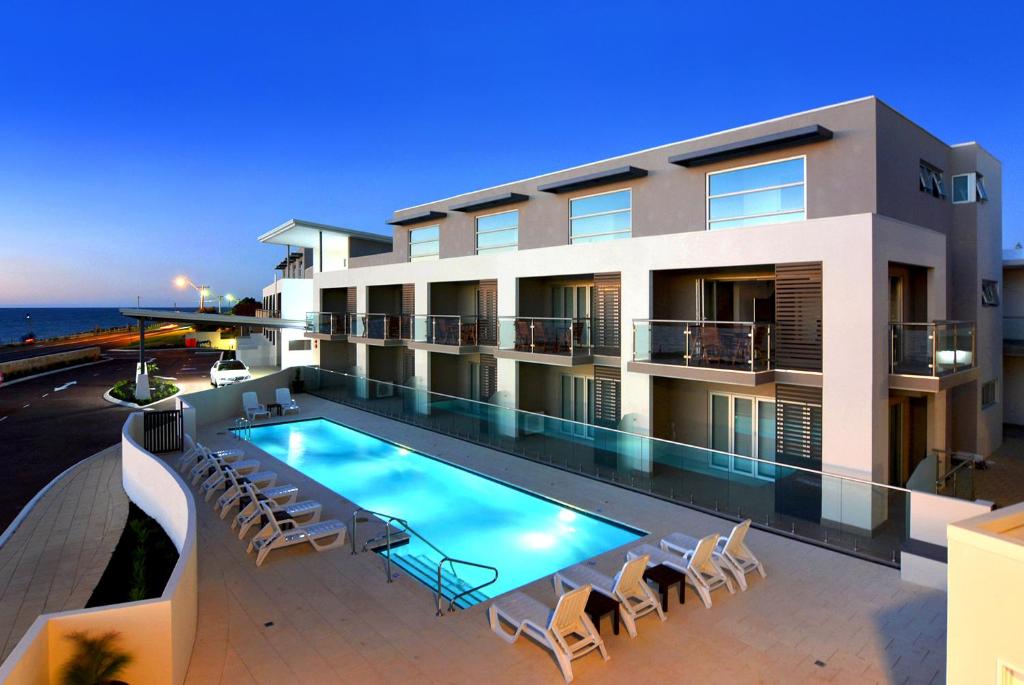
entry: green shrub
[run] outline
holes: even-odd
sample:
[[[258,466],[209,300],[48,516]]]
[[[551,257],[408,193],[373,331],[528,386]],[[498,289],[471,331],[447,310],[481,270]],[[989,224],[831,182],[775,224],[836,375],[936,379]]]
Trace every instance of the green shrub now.
[[[151,399],[148,401],[138,401],[135,397],[135,391],[136,385],[134,380],[125,379],[117,381],[110,390],[110,394],[113,398],[124,401],[145,405],[165,399],[173,395],[178,392],[178,388],[174,384],[158,380],[151,381],[150,390]]]

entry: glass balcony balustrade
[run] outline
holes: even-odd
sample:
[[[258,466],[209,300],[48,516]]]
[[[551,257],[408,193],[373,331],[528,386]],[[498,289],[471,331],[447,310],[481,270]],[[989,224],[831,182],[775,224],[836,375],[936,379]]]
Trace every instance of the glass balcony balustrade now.
[[[572,356],[593,354],[593,341],[592,336],[593,320],[588,318],[529,317],[498,317],[498,349],[511,350],[534,353]]]
[[[975,354],[976,326],[974,322],[960,321],[938,321],[930,323],[890,323],[890,373],[923,376],[939,377],[970,369],[976,365]]]
[[[741,322],[666,320],[633,320],[634,361],[661,364],[747,371],[764,371],[772,368],[773,348],[772,324],[765,323]]]

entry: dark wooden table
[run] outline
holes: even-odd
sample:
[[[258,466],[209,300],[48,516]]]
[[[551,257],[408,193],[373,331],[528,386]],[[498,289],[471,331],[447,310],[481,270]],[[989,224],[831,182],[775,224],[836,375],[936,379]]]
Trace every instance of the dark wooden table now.
[[[674,585],[679,585],[679,604],[685,604],[685,575],[678,571],[663,565],[657,565],[646,569],[644,573],[644,579],[656,583],[661,597],[662,610],[668,612],[668,593],[670,588]]]
[[[599,592],[592,590],[585,607],[585,611],[591,619],[599,634],[600,632],[600,619],[610,612],[612,616],[613,634],[619,635],[619,615],[618,611],[619,603]]]
[[[267,410],[270,415],[274,415],[276,413],[277,416],[283,416],[283,406],[279,403],[268,403],[266,406]]]

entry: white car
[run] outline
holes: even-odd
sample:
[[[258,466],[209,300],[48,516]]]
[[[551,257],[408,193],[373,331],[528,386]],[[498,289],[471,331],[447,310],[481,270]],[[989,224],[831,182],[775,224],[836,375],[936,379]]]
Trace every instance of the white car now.
[[[218,387],[248,380],[252,378],[251,374],[245,364],[239,360],[236,359],[232,360],[219,360],[211,367],[210,376],[211,382],[213,386]]]

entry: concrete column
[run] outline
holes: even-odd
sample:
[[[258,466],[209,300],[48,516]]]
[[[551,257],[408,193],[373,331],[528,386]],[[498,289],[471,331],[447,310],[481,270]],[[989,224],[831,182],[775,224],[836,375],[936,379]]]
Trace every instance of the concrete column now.
[[[431,353],[425,350],[415,350],[414,354],[415,358],[414,364],[415,370],[414,385],[417,389],[415,411],[424,415],[429,413],[430,405],[429,395],[431,374],[430,369]],[[417,315],[427,315],[431,313],[430,292],[430,283],[424,280],[415,282],[414,310]]]
[[[514,410],[519,407],[518,384],[518,362],[514,360],[497,358],[497,390],[494,401],[499,406],[508,410],[496,413],[499,434],[511,437],[517,437],[517,419]],[[505,276],[497,278],[497,311],[499,317],[518,315],[518,278]],[[500,339],[502,332],[502,326],[499,318],[498,334]]]
[[[369,372],[369,346],[364,343],[356,343],[356,362],[354,370],[354,374],[357,378],[356,383],[356,388],[357,396],[366,399],[369,391],[366,379]],[[368,313],[368,290],[366,286],[357,286],[356,291],[356,313]]]
[[[841,250],[831,252],[823,262],[823,426],[823,471],[870,481],[884,474],[887,455],[888,351],[888,262],[886,255],[875,255],[872,217],[867,217]],[[883,520],[886,512],[884,492],[867,485],[862,486],[822,477],[822,518],[869,531]],[[858,283],[857,289],[849,287],[850,283]]]
[[[627,367],[633,356],[633,319],[649,319],[651,310],[651,275],[648,269],[639,268],[621,271],[621,320],[620,324],[621,354],[621,412],[620,429],[629,432],[649,436],[652,424],[651,409],[652,378],[647,374],[628,372]],[[621,466],[650,473],[652,467],[649,449],[645,449],[646,440],[622,437],[618,448],[624,462]]]

